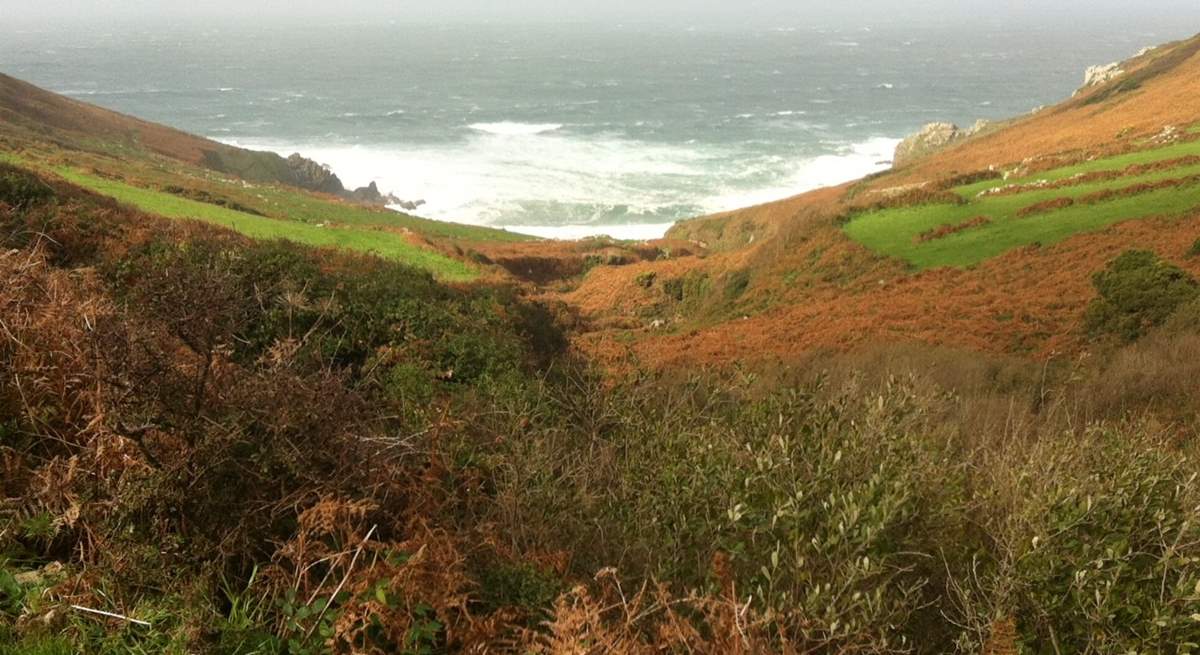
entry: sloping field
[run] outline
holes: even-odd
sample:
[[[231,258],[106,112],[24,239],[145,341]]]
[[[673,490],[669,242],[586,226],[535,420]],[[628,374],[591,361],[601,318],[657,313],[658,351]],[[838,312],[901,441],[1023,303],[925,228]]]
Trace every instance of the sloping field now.
[[[951,190],[963,204],[941,203],[876,210],[855,217],[844,226],[847,236],[883,255],[900,258],[920,269],[942,266],[969,266],[1018,247],[1035,244],[1051,245],[1079,233],[1097,230],[1122,220],[1182,214],[1200,205],[1200,141],[1192,141],[1092,161],[1007,180],[990,180],[956,187]]]
[[[307,245],[336,248],[373,254],[430,271],[437,277],[448,280],[470,280],[477,276],[476,270],[462,262],[413,244],[404,234],[368,229],[341,229],[259,216],[139,187],[66,169],[58,169],[58,174],[69,181],[101,194],[132,205],[143,211],[174,219],[193,219],[228,228],[256,239],[283,239]]]

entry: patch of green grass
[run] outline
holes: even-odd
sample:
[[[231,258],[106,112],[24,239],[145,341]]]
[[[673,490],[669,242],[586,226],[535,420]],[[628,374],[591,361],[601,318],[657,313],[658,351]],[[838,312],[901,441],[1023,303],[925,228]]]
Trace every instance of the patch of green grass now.
[[[985,180],[978,183],[959,187],[953,190],[969,200],[974,198],[983,190],[1015,184],[1023,184],[1041,180],[1056,181],[1077,175],[1105,171],[1118,171],[1132,165],[1146,164],[1200,154],[1200,142],[1172,144],[1161,148],[1138,151],[1106,158],[1098,159],[1021,177],[1004,180]]]
[[[388,210],[368,207],[347,202],[329,201],[280,187],[261,187],[256,190],[265,205],[258,208],[266,213],[305,223],[331,223],[356,226],[383,226],[408,229],[426,236],[476,241],[491,241],[514,242],[537,240],[535,237],[491,228],[430,220]]]
[[[1002,181],[991,180],[958,188],[954,191],[970,201],[962,205],[929,205],[895,208],[866,213],[851,220],[844,228],[849,237],[878,252],[905,260],[919,269],[943,266],[968,266],[1024,245],[1057,243],[1081,232],[1093,231],[1124,220],[1150,216],[1176,215],[1200,206],[1200,184],[1163,189],[1091,204],[1079,204],[1039,215],[1018,217],[1020,210],[1035,204],[1060,198],[1077,199],[1094,192],[1200,174],[1200,166],[1188,166],[1141,175],[1008,195],[977,196],[984,189],[1039,180],[1060,180],[1082,173],[1123,169],[1133,164],[1143,164],[1200,153],[1200,143],[1187,143],[1070,166],[1022,179]],[[980,216],[987,216],[991,222],[987,225],[921,243],[918,235],[942,226],[960,224]]]
[[[256,239],[282,239],[313,246],[337,248],[362,252],[397,261],[432,272],[437,277],[449,280],[469,280],[477,277],[477,272],[467,264],[411,244],[403,235],[367,229],[326,228],[304,223],[255,216],[221,207],[86,174],[67,168],[60,168],[55,171],[66,180],[151,213],[174,219],[193,219],[229,228]]]
[[[86,143],[91,153],[72,152],[69,159],[73,170],[102,171],[103,177],[121,180],[136,180],[136,185],[148,188],[181,187],[227,199],[270,217],[302,223],[360,227],[383,227],[409,230],[425,237],[480,242],[514,242],[535,241],[539,238],[501,229],[433,220],[385,209],[319,195],[284,185],[246,182],[212,170],[194,167],[179,161],[157,156],[122,145],[98,141]],[[0,161],[61,173],[61,167],[48,164],[56,152],[29,157],[0,152]]]

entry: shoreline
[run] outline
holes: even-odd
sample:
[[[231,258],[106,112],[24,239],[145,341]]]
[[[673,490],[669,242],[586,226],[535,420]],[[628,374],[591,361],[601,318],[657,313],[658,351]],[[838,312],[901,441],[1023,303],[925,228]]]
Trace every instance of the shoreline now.
[[[680,221],[754,206],[780,200],[821,188],[842,184],[890,168],[893,151],[901,139],[879,136],[841,146],[838,151],[792,161],[792,170],[770,185],[759,188],[716,188],[705,198],[685,199],[697,210],[672,220],[618,223],[566,223],[557,225],[529,221],[516,212],[507,221],[503,216],[503,206],[522,202],[513,198],[514,189],[506,188],[507,196],[497,193],[490,195],[482,185],[473,189],[465,182],[467,193],[454,197],[424,197],[425,185],[411,182],[407,189],[400,186],[406,179],[404,173],[420,166],[409,161],[415,157],[400,147],[329,144],[293,146],[262,142],[245,143],[233,138],[213,138],[225,144],[245,149],[276,152],[284,157],[295,151],[326,166],[349,186],[363,186],[375,182],[383,194],[393,194],[405,202],[424,201],[418,209],[405,209],[401,204],[388,204],[389,209],[438,221],[496,228],[552,240],[574,240],[602,236],[623,240],[643,241],[663,238],[667,231]],[[468,173],[446,170],[431,186],[447,189]],[[541,190],[533,182],[528,193],[531,200],[554,196],[543,182]],[[472,220],[467,214],[484,210],[502,214],[497,220]],[[577,198],[576,204],[613,205],[604,198]],[[647,207],[640,212],[647,215],[654,213],[654,207]],[[538,135],[529,134],[518,137],[522,139],[538,139]],[[580,179],[588,178],[588,171],[578,171]],[[677,198],[675,204],[683,205],[685,198]],[[495,181],[484,176],[483,183]],[[489,208],[487,198],[495,198]],[[479,183],[480,177],[468,178]],[[639,199],[628,201],[634,206]],[[651,200],[642,197],[643,204]]]

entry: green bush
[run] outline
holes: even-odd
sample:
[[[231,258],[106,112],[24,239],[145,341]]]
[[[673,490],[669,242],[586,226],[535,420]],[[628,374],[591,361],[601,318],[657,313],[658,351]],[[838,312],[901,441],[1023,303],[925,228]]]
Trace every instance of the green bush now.
[[[940,558],[920,556],[934,551],[935,525],[945,535],[940,498],[958,488],[956,468],[945,465],[905,427],[919,411],[905,391],[897,387],[865,403],[848,397],[827,403],[811,392],[783,392],[759,402],[744,402],[698,383],[656,393],[652,388],[620,390],[607,397],[582,392],[587,383],[567,384],[561,412],[541,419],[551,423],[504,442],[509,449],[496,472],[497,496],[515,504],[497,508],[504,516],[527,517],[512,529],[518,542],[571,552],[581,573],[612,565],[636,579],[656,578],[686,589],[700,588],[719,594],[730,583],[742,599],[753,597],[757,610],[778,612],[801,643],[831,643],[831,647],[882,653],[900,647],[910,628],[932,620],[923,591],[942,569]],[[523,416],[540,417],[524,408]]]
[[[1026,592],[1021,624],[1030,648],[1052,638],[1072,652],[1161,652],[1190,643],[1200,649],[1200,622],[1193,618],[1200,582],[1200,571],[1191,545],[1200,540],[1200,526],[1192,521],[1195,488],[1187,471],[1179,470],[1176,458],[1151,451],[1134,451],[1117,444],[1109,446],[1119,455],[1052,491],[1039,541],[1029,541],[1029,549],[1019,556],[1015,568]],[[1149,580],[1160,581],[1159,585],[1145,584]]]
[[[674,302],[694,304],[700,302],[709,292],[711,285],[709,275],[698,272],[692,272],[682,277],[665,280],[662,285],[662,290],[667,299]]]
[[[1163,324],[1163,330],[1171,334],[1194,333],[1200,332],[1200,298],[1181,304]]]
[[[28,207],[53,197],[54,193],[50,187],[35,176],[19,168],[7,165],[0,164],[0,202],[19,209]]]
[[[1100,296],[1088,307],[1085,320],[1087,328],[1093,336],[1113,335],[1128,342],[1139,338],[1152,328],[1160,325],[1185,303],[1200,297],[1200,284],[1190,275],[1178,267],[1162,260],[1153,253],[1146,251],[1128,251],[1109,264],[1107,268],[1094,276],[1093,283]]]
[[[556,598],[565,590],[563,581],[553,574],[528,563],[511,563],[496,561],[482,568],[480,575],[480,598],[485,607],[496,609],[511,607],[519,608],[539,619],[543,618],[542,614],[552,606]]]
[[[726,278],[724,290],[726,299],[732,301],[740,297],[748,287],[750,282],[750,270],[740,270],[728,274]]]
[[[1200,648],[1200,617],[1196,617],[1196,604],[1200,599],[1200,520],[1194,463],[1136,428],[1118,430],[1096,427],[1073,439],[1048,440],[1016,447],[1021,450],[1000,466],[981,467],[980,506],[989,508],[973,518],[988,530],[992,545],[972,569],[955,572],[958,590],[968,590],[960,607],[976,608],[977,616],[956,622],[985,629],[995,618],[1012,617],[1027,652],[1116,653],[1191,653]]]

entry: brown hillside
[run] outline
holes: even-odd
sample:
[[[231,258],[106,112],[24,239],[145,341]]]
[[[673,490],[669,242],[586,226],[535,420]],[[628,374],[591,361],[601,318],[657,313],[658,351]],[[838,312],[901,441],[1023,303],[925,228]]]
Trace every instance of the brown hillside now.
[[[577,306],[594,332],[577,337],[579,347],[616,365],[631,361],[665,367],[731,363],[753,359],[793,358],[823,348],[848,349],[868,342],[907,340],[1045,357],[1082,350],[1081,319],[1094,293],[1090,276],[1123,250],[1133,247],[1150,249],[1198,274],[1200,263],[1185,254],[1200,235],[1200,210],[1185,218],[1130,221],[1097,233],[1082,234],[1052,247],[1020,249],[971,268],[910,272],[903,263],[878,256],[846,238],[838,223],[849,204],[877,190],[936,181],[979,170],[1050,157],[1077,160],[1132,148],[1169,127],[1182,129],[1200,120],[1200,37],[1157,48],[1124,64],[1125,75],[1030,116],[1011,121],[1001,129],[864,182],[811,192],[774,203],[680,223],[670,236],[701,242],[724,254],[703,259],[665,264],[651,261],[629,269],[596,271],[564,300]],[[637,276],[682,277],[690,273],[712,279],[712,301],[690,315],[665,315],[666,329],[652,329],[650,310],[658,296],[639,287]],[[734,301],[723,300],[721,279],[735,271],[749,271],[749,287]],[[605,326],[634,327],[632,339],[616,340]]]
[[[1200,41],[1199,37],[1160,47],[1124,63],[1125,74],[1112,82],[1085,91],[1063,103],[1019,120],[1007,128],[965,142],[937,156],[921,160],[884,178],[887,186],[941,177],[949,174],[979,170],[989,166],[1018,163],[1028,158],[1056,153],[1093,149],[1156,133],[1166,126],[1182,127],[1194,123],[1200,115]]]
[[[40,135],[53,135],[57,132],[66,132],[73,136],[90,137],[131,146],[139,146],[158,154],[196,164],[203,164],[206,153],[234,149],[219,143],[164,126],[132,117],[68,98],[42,89],[0,73],[0,122],[7,122]]]

